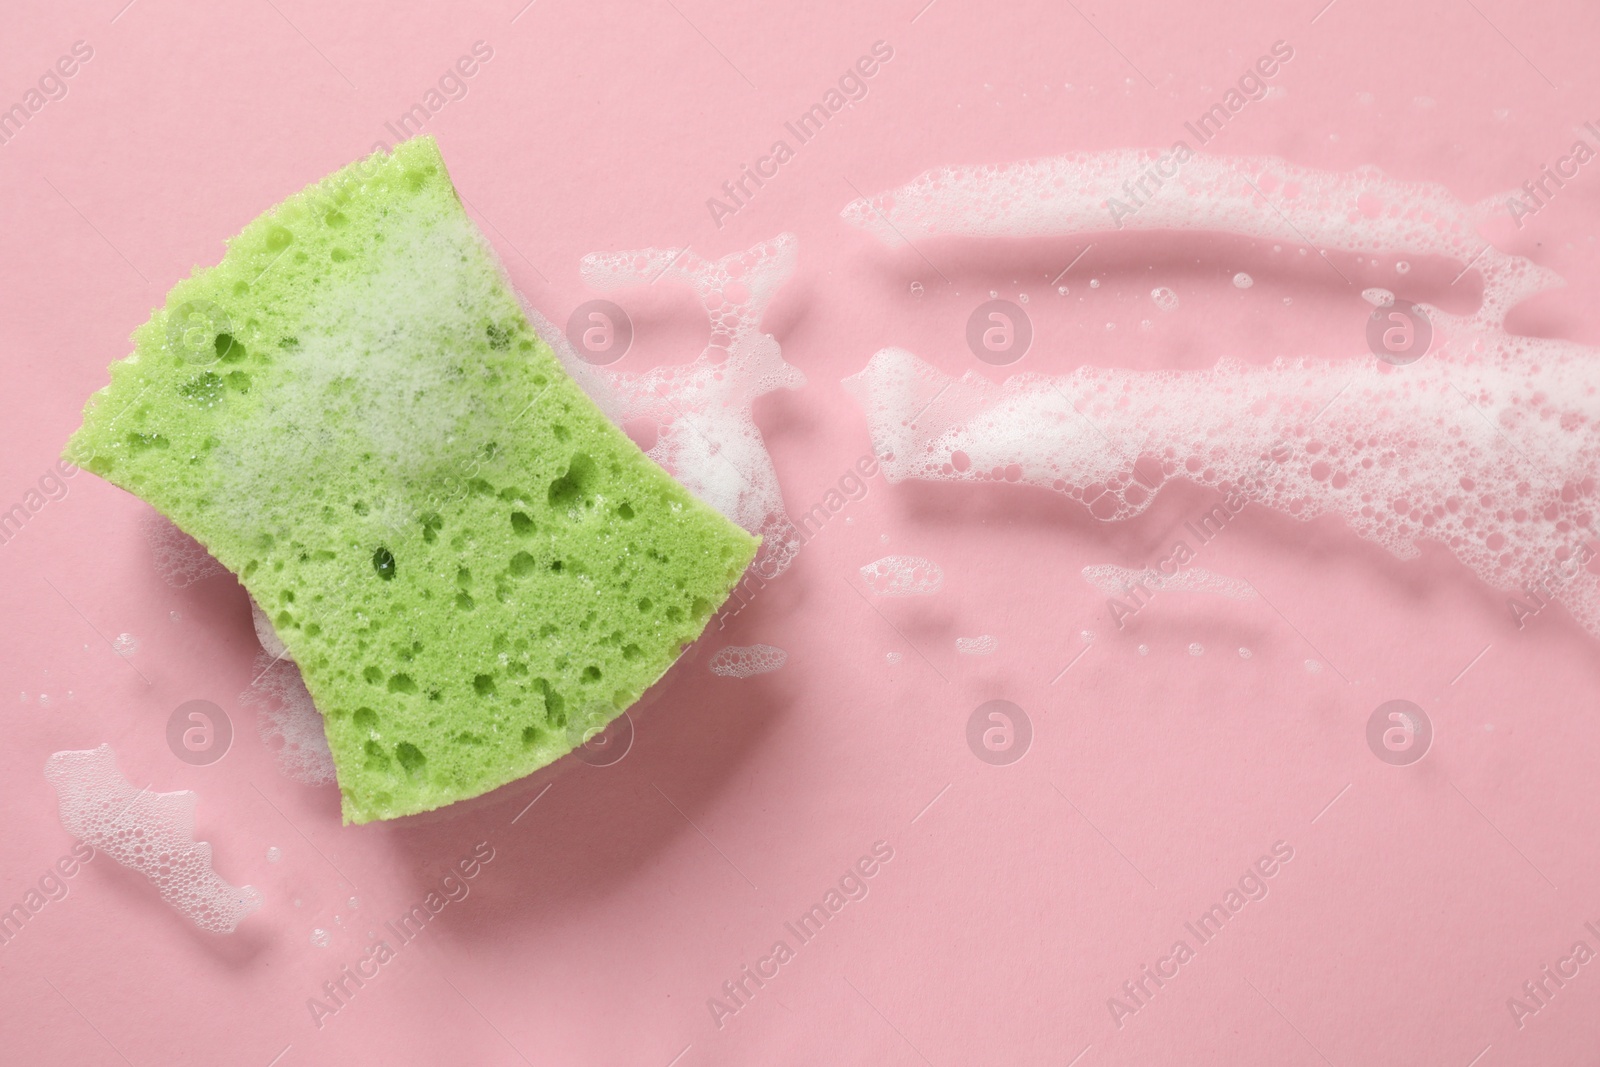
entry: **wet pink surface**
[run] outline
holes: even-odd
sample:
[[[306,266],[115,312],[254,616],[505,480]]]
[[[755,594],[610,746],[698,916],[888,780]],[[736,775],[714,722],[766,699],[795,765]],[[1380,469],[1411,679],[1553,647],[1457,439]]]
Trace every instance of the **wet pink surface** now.
[[[1600,976],[1585,950],[1600,951],[1597,644],[1556,606],[1526,621],[1439,548],[1402,562],[1326,519],[1306,524],[1252,509],[1197,552],[1197,566],[1250,581],[1267,601],[1164,595],[1119,630],[1082,566],[1154,562],[1215,497],[1176,485],[1128,524],[1102,525],[1069,500],[1026,487],[870,483],[725,630],[710,632],[635,715],[635,746],[614,766],[563,765],[492,797],[406,823],[341,828],[335,789],[285,778],[239,699],[257,654],[245,593],[226,575],[174,589],[157,572],[137,500],[82,472],[0,547],[1,907],[11,907],[72,849],[42,769],[51,752],[110,744],[134,785],[198,793],[198,830],[224,879],[260,888],[266,903],[227,937],[197,931],[137,876],[97,857],[0,947],[0,1035],[7,1062],[94,1064],[1150,1064],[1581,1064],[1599,1037]],[[1085,149],[1169,144],[1279,39],[1295,56],[1205,150],[1440,182],[1471,203],[1537,178],[1594,121],[1596,10],[1578,2],[1168,6],[816,5],[770,11],[684,0],[655,4],[318,5],[289,0],[221,7],[14,4],[0,39],[0,104],[11,104],[82,40],[94,53],[0,150],[0,352],[0,508],[25,500],[165,289],[267,206],[370,149],[479,40],[494,54],[425,125],[520,290],[556,323],[589,298],[576,265],[591,250],[690,245],[708,259],[793,231],[801,262],[763,324],[810,383],[756,406],[792,515],[818,504],[870,447],[862,414],[837,384],[885,344],[907,347],[952,374],[979,366],[963,341],[967,315],[990,295],[1028,295],[1036,341],[1018,369],[1209,367],[1219,356],[1365,358],[1365,285],[1464,311],[1477,293],[1455,264],[1339,261],[1343,279],[1296,243],[1150,236],[930,242],[892,253],[836,217],[841,206],[946,162],[1001,162]],[[1513,313],[1512,329],[1600,345],[1600,170],[1589,164],[1520,229],[1506,216],[1484,233],[1568,279]],[[719,227],[706,204],[880,40],[893,50],[866,90]],[[704,320],[685,287],[613,293],[637,334],[620,371],[690,359],[704,344]],[[194,698],[216,702],[234,723],[232,749],[207,767],[180,762],[166,744],[168,716]],[[1367,718],[1393,698],[1424,708],[1434,739],[1420,762],[1394,767],[1368,749]],[[988,700],[1013,701],[1033,728],[1022,759],[995,766],[968,748],[968,717]],[[946,576],[935,596],[885,600],[865,594],[858,568],[891,553],[929,558]],[[483,842],[493,856],[410,944],[386,929]],[[741,680],[709,671],[718,648],[762,643],[789,653],[781,670]],[[339,1004],[323,991],[377,939],[395,953]],[[1204,941],[1188,928],[1243,880],[1251,899]],[[809,941],[789,929],[843,879],[850,894]],[[956,637],[997,637],[989,657],[957,654]],[[1172,313],[1151,303],[1154,285],[1179,294]]]

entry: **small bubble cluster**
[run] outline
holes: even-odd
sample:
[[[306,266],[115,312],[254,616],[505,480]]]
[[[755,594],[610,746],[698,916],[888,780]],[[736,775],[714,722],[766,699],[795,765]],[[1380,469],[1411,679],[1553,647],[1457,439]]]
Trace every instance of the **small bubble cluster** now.
[[[922,557],[899,555],[890,555],[861,567],[860,574],[871,590],[878,596],[898,597],[931,595],[939,591],[944,581],[943,571],[938,565]]]
[[[775,671],[782,667],[787,659],[787,654],[783,649],[762,643],[749,646],[727,646],[721,649],[710,658],[709,667],[712,673],[725,677],[744,678]]]
[[[194,840],[196,794],[191,791],[157,793],[133,787],[116,768],[115,754],[108,744],[92,750],[57,752],[46,761],[45,775],[57,792],[61,822],[65,831],[121,864],[148,877],[164,900],[207,932],[228,933],[264,902],[261,893],[250,885],[236,887],[222,879],[213,869],[210,843]]]

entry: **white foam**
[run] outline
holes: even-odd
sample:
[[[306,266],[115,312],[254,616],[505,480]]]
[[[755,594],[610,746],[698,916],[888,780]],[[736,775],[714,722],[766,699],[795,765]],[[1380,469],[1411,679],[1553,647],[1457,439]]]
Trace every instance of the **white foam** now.
[[[225,572],[225,568],[197,541],[185,533],[162,514],[153,511],[141,518],[141,527],[152,550],[157,568],[169,586],[183,587]]]
[[[293,661],[284,644],[278,636],[272,622],[252,597],[250,601],[254,631],[263,650],[273,659],[292,663]]]
[[[161,898],[207,932],[229,933],[264,901],[260,892],[249,885],[236,887],[221,878],[213,869],[211,844],[194,840],[195,792],[154,793],[134,788],[116,768],[114,751],[105,744],[94,750],[56,752],[46,761],[45,774],[57,791],[61,822],[68,833],[107,855],[120,864],[145,875],[159,890]]]
[[[958,653],[970,655],[991,655],[998,649],[998,641],[994,636],[985,634],[974,637],[956,637],[955,646]]]
[[[641,419],[655,423],[659,435],[647,454],[701,499],[744,528],[765,538],[756,565],[768,580],[788,566],[800,544],[796,528],[786,514],[775,469],[752,415],[755,399],[779,388],[794,389],[806,384],[803,373],[783,360],[777,340],[759,329],[762,315],[796,266],[797,240],[791,233],[709,262],[690,251],[663,249],[590,253],[579,267],[588,284],[605,292],[670,280],[693,288],[709,318],[710,338],[702,353],[689,364],[660,366],[640,373],[623,373],[588,364],[579,358],[560,329],[523,301],[531,324],[555,351],[571,375],[618,426]]]
[[[787,659],[787,653],[779,647],[762,644],[749,646],[726,646],[713,655],[708,664],[712,672],[724,677],[743,678],[775,671],[782,667]]]
[[[1483,276],[1483,304],[1465,316],[1418,304],[1435,331],[1428,356],[1406,367],[1389,367],[1363,351],[1346,361],[1283,359],[1253,365],[1225,356],[1209,371],[1137,371],[1084,367],[1056,378],[1024,373],[997,385],[971,372],[955,380],[902,349],[884,349],[844,385],[866,409],[873,442],[888,480],[1015,481],[1062,491],[1108,522],[1138,515],[1168,479],[1217,488],[1231,503],[1264,505],[1302,520],[1338,514],[1357,534],[1407,558],[1425,541],[1441,544],[1493,587],[1522,597],[1560,577],[1559,599],[1582,626],[1600,637],[1600,582],[1571,563],[1589,555],[1600,447],[1600,353],[1567,341],[1509,335],[1503,321],[1511,306],[1562,281],[1546,268],[1486,245],[1473,228],[1483,209],[1466,206],[1438,185],[1395,181],[1368,167],[1349,173],[1318,172],[1273,159],[1196,156],[1121,224],[1128,228],[1226,232],[1272,240],[1292,227],[1315,247],[1378,256],[1443,256]],[[889,241],[953,234],[984,236],[1070,235],[1112,229],[1105,203],[1152,164],[1157,154],[1125,150],[1002,166],[938,168],[897,190],[850,204],[843,215]]]
[[[288,777],[314,786],[336,781],[335,768],[326,736],[324,722],[305,686],[298,668],[288,659],[279,660],[264,652],[257,656],[253,669],[255,680],[238,698],[240,706],[256,708],[258,733],[269,748],[275,748],[278,770]]]
[[[943,571],[938,565],[922,557],[899,555],[890,555],[859,568],[862,578],[876,595],[894,597],[932,595],[942,587],[944,579]]]
[[[1199,567],[1184,567],[1169,575],[1154,567],[1138,569],[1111,564],[1096,564],[1083,567],[1081,574],[1092,587],[1114,598],[1126,595],[1143,586],[1164,591],[1184,591],[1218,595],[1233,599],[1253,599],[1259,595],[1246,580],[1220,575]]]
[[[1482,201],[1482,207],[1467,207],[1439,184],[1393,180],[1371,166],[1348,172],[1326,172],[1298,166],[1274,157],[1230,157],[1201,153],[1192,155],[1142,203],[1133,204],[1124,183],[1137,184],[1165,153],[1151,148],[1073,154],[1012,164],[935,167],[897,189],[849,203],[840,215],[892,245],[934,236],[1018,237],[1096,233],[1113,229],[1210,231],[1280,241],[1287,235],[1322,250],[1336,249],[1365,254],[1438,255],[1472,266],[1484,278],[1484,303],[1473,322],[1498,326],[1508,309],[1523,298],[1562,282],[1556,273],[1488,246],[1475,232],[1474,223],[1487,210],[1503,210],[1503,197]],[[1114,212],[1114,201],[1138,208],[1128,214]]]

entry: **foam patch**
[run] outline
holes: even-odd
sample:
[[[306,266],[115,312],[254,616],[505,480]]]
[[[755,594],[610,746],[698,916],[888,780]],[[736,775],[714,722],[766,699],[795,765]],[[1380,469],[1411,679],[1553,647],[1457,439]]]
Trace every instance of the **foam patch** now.
[[[179,283],[135,336],[135,353],[111,367],[111,385],[94,396],[68,449],[78,465],[149,500],[238,575],[291,655],[324,719],[348,822],[397,817],[480,794],[556,760],[635,701],[695,639],[755,554],[758,542],[672,480],[596,408],[529,326],[492,250],[464,212],[433,141],[423,136],[346,168],[262,215],[231,241],[222,262]]]
[[[181,588],[226,572],[226,568],[207,552],[205,548],[158,512],[153,512],[141,518],[141,526],[152,551],[157,568],[168,585]]]
[[[552,347],[570,374],[618,426],[645,419],[656,426],[657,438],[647,454],[704,501],[741,527],[764,538],[757,565],[764,579],[774,577],[789,565],[800,545],[798,531],[786,514],[775,469],[753,418],[754,400],[777,389],[797,389],[805,384],[804,374],[783,360],[777,340],[759,330],[762,315],[796,267],[797,240],[786,233],[713,262],[688,251],[660,249],[592,253],[584,257],[579,270],[590,286],[606,292],[671,280],[692,287],[708,316],[711,334],[706,348],[689,364],[661,366],[639,373],[623,373],[588,364],[579,358],[561,330],[529,306],[524,308],[540,336]]]
[[[256,657],[253,682],[238,698],[240,706],[256,710],[258,731],[264,743],[273,750],[279,771],[287,777],[313,786],[336,781],[336,772],[322,717],[305,686],[298,668],[286,657],[281,658],[269,649]]]
[[[887,479],[1015,482],[1053,489],[1081,503],[1101,520],[1120,521],[1141,513],[1168,480],[1187,480],[1224,494],[1211,519],[1222,524],[1251,502],[1303,520],[1334,513],[1355,532],[1404,558],[1416,555],[1422,540],[1444,545],[1488,584],[1541,605],[1557,598],[1590,633],[1600,637],[1600,583],[1588,565],[1597,553],[1594,508],[1600,457],[1600,353],[1568,341],[1508,335],[1503,318],[1518,301],[1561,282],[1553,272],[1484,244],[1472,226],[1479,213],[1434,184],[1397,182],[1368,167],[1345,175],[1314,171],[1273,159],[1193,158],[1123,224],[1136,229],[1203,230],[1280,240],[1290,225],[1315,247],[1382,255],[1442,255],[1483,276],[1483,304],[1468,316],[1417,304],[1434,329],[1433,349],[1419,362],[1395,368],[1366,356],[1346,361],[1288,360],[1253,366],[1225,357],[1211,371],[1137,371],[1084,367],[1062,377],[1023,373],[996,384],[972,372],[953,379],[905,350],[886,347],[844,385],[862,405]],[[891,242],[935,235],[1031,236],[1107,230],[1107,202],[1152,165],[1157,153],[1128,151],[1076,155],[1006,166],[939,168],[892,192],[851,203],[843,215]]]
[[[778,670],[787,662],[787,653],[778,647],[762,644],[749,646],[728,646],[721,649],[710,658],[709,668],[712,672],[724,677],[743,678]]]
[[[921,557],[901,555],[890,555],[861,567],[858,571],[870,589],[878,596],[898,597],[932,595],[942,589],[944,574],[938,564]]]
[[[998,641],[996,637],[987,634],[974,637],[956,637],[955,642],[956,651],[961,654],[986,656],[994,653],[998,648]]]
[[[226,935],[263,903],[262,893],[249,885],[234,887],[213,870],[211,844],[194,840],[195,792],[153,793],[133,787],[116,768],[115,754],[108,744],[95,749],[57,752],[46,761],[45,775],[57,791],[61,823],[68,833],[149,879],[157,888],[163,900],[206,931]]]

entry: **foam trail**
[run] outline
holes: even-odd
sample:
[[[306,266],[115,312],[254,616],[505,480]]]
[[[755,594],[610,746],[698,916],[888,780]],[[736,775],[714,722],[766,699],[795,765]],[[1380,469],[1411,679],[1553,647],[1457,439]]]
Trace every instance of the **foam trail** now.
[[[194,840],[195,792],[153,793],[135,788],[117,771],[113,749],[104,744],[93,750],[56,752],[46,761],[45,774],[57,791],[61,821],[67,832],[154,882],[164,900],[205,931],[228,934],[264,901],[260,892],[251,886],[234,887],[213,870],[211,844]]]
[[[1137,569],[1110,564],[1097,564],[1084,567],[1081,574],[1091,586],[1109,596],[1119,597],[1145,586],[1167,591],[1184,591],[1219,595],[1232,599],[1254,599],[1259,595],[1247,581],[1193,567],[1183,568],[1172,574],[1167,574],[1153,567]]]
[[[1477,212],[1435,184],[1398,182],[1369,167],[1345,174],[1314,171],[1269,158],[1194,157],[1114,228],[1109,203],[1158,160],[1155,152],[1115,151],[999,166],[935,168],[898,190],[850,203],[843,216],[891,241],[938,235],[1015,236],[1101,232],[1113,228],[1213,231],[1280,240],[1293,231],[1318,249],[1450,258],[1483,277],[1483,304],[1469,316],[1417,305],[1433,327],[1433,346],[1424,359],[1399,368],[1367,356],[1342,362],[1287,358],[1255,366],[1224,356],[1212,371],[1137,371],[1084,367],[1058,378],[1023,373],[996,385],[971,372],[955,380],[902,349],[884,348],[844,385],[863,405],[886,478],[1017,482],[1052,488],[1082,502],[1098,518],[1112,522],[1140,514],[1169,478],[1219,489],[1225,499],[1208,517],[1218,528],[1249,502],[1304,520],[1336,513],[1359,535],[1410,558],[1423,540],[1443,545],[1487,583],[1538,606],[1557,598],[1590,633],[1600,638],[1600,583],[1586,567],[1596,555],[1595,494],[1600,462],[1600,353],[1567,341],[1509,335],[1504,316],[1520,300],[1562,282],[1552,271],[1489,246],[1474,231]]]
[[[560,329],[523,302],[531,323],[591,398],[619,425],[646,418],[658,426],[658,438],[647,454],[700,498],[750,532],[764,536],[756,565],[767,580],[786,568],[800,545],[796,528],[785,512],[777,476],[752,412],[756,398],[780,388],[795,389],[805,384],[804,374],[783,360],[777,340],[759,330],[761,316],[796,267],[797,241],[790,233],[711,262],[690,251],[666,249],[590,253],[581,261],[580,272],[598,290],[618,290],[670,278],[694,289],[711,322],[709,344],[694,361],[627,375],[581,361]]]
[[[1192,156],[1174,169],[1175,155],[1151,149],[1125,149],[1073,154],[1013,164],[934,167],[897,189],[848,203],[840,216],[892,245],[936,236],[1015,237],[1096,233],[1112,230],[1180,230],[1228,233],[1261,239],[1303,241],[1320,250],[1445,257],[1470,266],[1484,277],[1484,302],[1472,322],[1498,327],[1510,307],[1532,294],[1564,283],[1554,272],[1493,248],[1475,233],[1479,213],[1438,184],[1398,181],[1369,166],[1349,172],[1327,172],[1295,165],[1275,157]],[[1143,179],[1148,197],[1130,195]]]
[[[743,678],[779,670],[787,661],[787,653],[778,647],[762,644],[749,646],[726,646],[713,655],[709,662],[709,669],[715,674],[726,677]]]
[[[955,645],[957,653],[972,655],[991,655],[998,649],[998,641],[994,636],[985,634],[974,637],[956,637]]]

